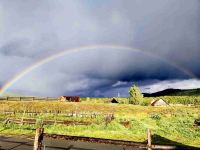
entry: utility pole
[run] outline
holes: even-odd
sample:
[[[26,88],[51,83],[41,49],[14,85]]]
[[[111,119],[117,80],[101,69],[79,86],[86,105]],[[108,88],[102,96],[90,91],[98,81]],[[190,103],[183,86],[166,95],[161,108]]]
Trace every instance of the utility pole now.
[[[120,98],[120,93],[118,91],[118,98]]]

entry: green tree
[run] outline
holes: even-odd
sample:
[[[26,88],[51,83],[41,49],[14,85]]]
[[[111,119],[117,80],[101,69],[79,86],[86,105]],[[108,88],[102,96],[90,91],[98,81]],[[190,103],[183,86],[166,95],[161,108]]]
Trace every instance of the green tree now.
[[[130,88],[129,93],[129,104],[135,104],[136,105],[144,103],[143,102],[143,94],[141,92],[140,88],[138,86],[134,85]]]

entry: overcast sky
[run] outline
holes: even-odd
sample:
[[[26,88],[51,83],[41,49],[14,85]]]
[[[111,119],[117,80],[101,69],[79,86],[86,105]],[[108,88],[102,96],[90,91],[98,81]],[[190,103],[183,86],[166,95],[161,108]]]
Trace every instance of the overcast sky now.
[[[20,79],[7,90],[7,92],[17,93],[26,95],[47,96],[72,95],[104,97],[108,97],[117,96],[118,92],[123,96],[128,96],[128,90],[134,83],[140,86],[143,92],[153,92],[169,88],[200,88],[200,68],[200,0],[194,0],[94,0],[45,0],[41,1],[31,0],[17,0],[13,1],[5,0],[0,0],[0,86],[2,87],[14,77],[25,69],[43,59],[71,48],[94,45],[117,45],[131,47],[142,51],[120,49],[118,50],[107,48],[98,48],[70,53],[58,58],[35,69]]]

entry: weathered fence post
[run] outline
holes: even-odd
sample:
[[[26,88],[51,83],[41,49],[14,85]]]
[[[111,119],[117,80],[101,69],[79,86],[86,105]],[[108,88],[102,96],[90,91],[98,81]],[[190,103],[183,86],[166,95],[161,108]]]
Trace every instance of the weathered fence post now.
[[[3,124],[6,125],[8,122],[9,124],[10,119],[8,117],[4,122]]]
[[[34,143],[34,149],[32,150],[41,150],[42,146],[42,142],[43,138],[44,128],[37,128],[36,131]]]
[[[148,141],[147,148],[148,150],[152,150],[151,140],[152,142],[151,137],[151,129],[148,128],[147,131],[147,135]]]
[[[20,123],[20,125],[23,125],[24,123],[24,118],[22,116]]]

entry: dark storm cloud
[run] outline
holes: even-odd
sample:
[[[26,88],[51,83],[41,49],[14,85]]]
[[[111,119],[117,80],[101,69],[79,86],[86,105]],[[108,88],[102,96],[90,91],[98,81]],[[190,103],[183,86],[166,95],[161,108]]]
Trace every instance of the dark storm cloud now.
[[[143,87],[149,89],[148,85],[156,84],[156,88],[159,83],[168,85],[172,81],[178,83],[183,81],[185,87],[189,87],[187,80],[198,83],[198,81],[193,79],[182,71],[172,65],[174,63],[199,77],[200,73],[199,67],[200,63],[200,1],[196,0],[167,0],[163,1],[159,0],[126,0],[92,1],[88,0],[84,1],[77,1],[45,0],[40,2],[31,0],[24,1],[20,0],[14,1],[0,1],[0,68],[0,83],[4,84],[10,79],[28,66],[50,55],[72,47],[80,47],[84,45],[107,44],[123,45],[136,48],[142,49],[144,52],[115,52],[108,49],[104,50],[100,49],[93,52],[78,53],[58,59],[32,72],[18,82],[13,86],[11,91],[27,91],[24,93],[39,95],[58,95],[70,93],[72,94],[100,96],[107,95],[112,95],[118,91],[124,93],[131,84],[138,83]],[[146,54],[145,51],[160,56],[160,58]],[[30,80],[41,81],[36,84],[30,83]],[[168,60],[168,62],[162,60],[162,57]],[[41,87],[39,92],[37,87]],[[196,87],[194,83],[192,87]]]

